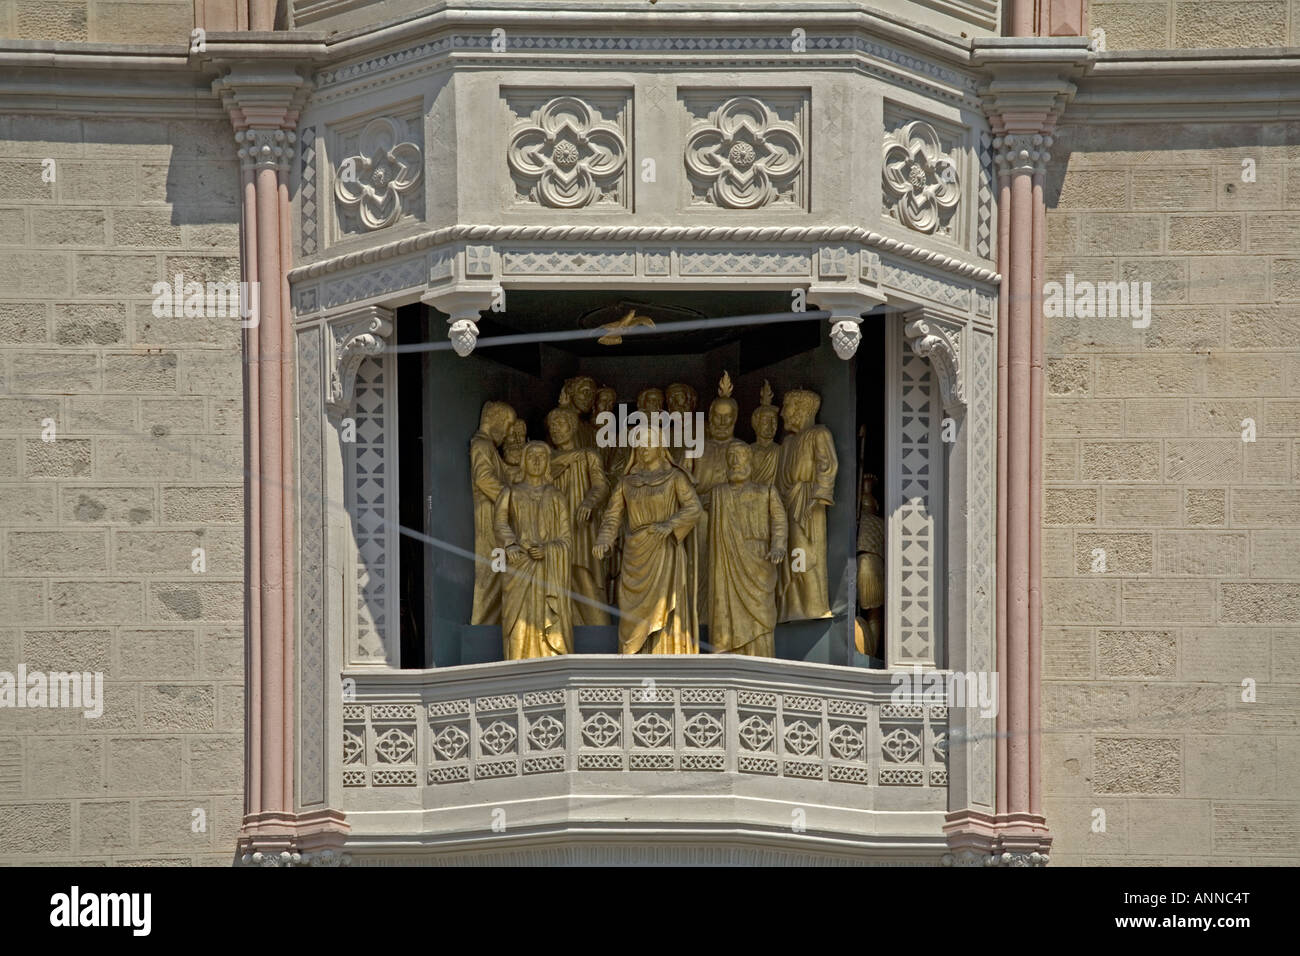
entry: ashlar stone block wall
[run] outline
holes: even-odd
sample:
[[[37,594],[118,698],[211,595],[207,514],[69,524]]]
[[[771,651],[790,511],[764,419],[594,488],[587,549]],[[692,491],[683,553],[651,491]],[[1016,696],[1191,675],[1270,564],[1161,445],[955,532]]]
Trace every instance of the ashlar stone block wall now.
[[[1154,304],[1149,328],[1139,329],[1125,317],[1047,319],[1044,536],[1044,795],[1057,863],[1267,864],[1300,862],[1300,332],[1300,123],[1163,123],[1067,125],[1061,129],[1048,178],[1047,279],[1150,281]],[[1255,701],[1243,702],[1243,681],[1254,682]],[[1254,183],[1243,176],[1245,159],[1253,161]],[[1242,437],[1253,421],[1254,442]]]
[[[1087,26],[1105,30],[1107,50],[1223,49],[1228,48],[1262,48],[1300,46],[1300,0],[1090,0]]]
[[[237,280],[239,172],[229,125],[224,121],[119,120],[12,114],[0,122],[0,670],[102,671],[105,709],[97,720],[68,709],[0,709],[0,862],[231,863],[243,804],[243,462],[240,329],[236,318],[158,318],[153,313],[153,283],[182,273],[186,281]],[[207,570],[193,571],[195,548],[203,548]],[[47,159],[54,161],[54,182],[42,181]]]
[[[124,44],[168,44],[187,43],[194,24],[194,0],[0,0],[0,36],[28,40],[63,41],[91,41]]]

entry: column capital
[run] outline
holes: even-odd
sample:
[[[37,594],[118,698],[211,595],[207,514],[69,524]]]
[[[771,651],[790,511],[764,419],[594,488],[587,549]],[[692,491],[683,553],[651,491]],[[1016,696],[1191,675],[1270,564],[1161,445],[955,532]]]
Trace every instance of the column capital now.
[[[994,146],[999,169],[1002,173],[1043,171],[1049,158],[1050,134],[1076,91],[1076,81],[1090,69],[1095,57],[1085,37],[992,37],[974,41],[972,62],[983,70],[984,82],[979,93],[995,137]]]
[[[391,309],[371,305],[329,317],[326,321],[330,334],[327,338],[330,374],[326,405],[331,414],[341,419],[350,408],[354,399],[356,375],[363,358],[382,354],[388,344],[387,340],[392,331],[394,314]]]
[[[499,287],[492,284],[472,284],[427,293],[421,297],[421,301],[448,316],[449,336],[454,350],[458,356],[467,357],[475,348],[479,331],[477,323],[481,312],[489,310]]]
[[[292,159],[299,112],[309,92],[309,81],[297,70],[288,66],[236,63],[212,83],[212,87],[230,116],[242,167],[246,169],[288,169]]]

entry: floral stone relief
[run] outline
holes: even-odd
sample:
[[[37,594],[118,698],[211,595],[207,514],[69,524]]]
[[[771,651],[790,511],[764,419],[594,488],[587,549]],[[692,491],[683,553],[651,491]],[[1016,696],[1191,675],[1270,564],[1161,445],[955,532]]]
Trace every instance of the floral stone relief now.
[[[882,174],[884,206],[890,216],[910,228],[923,233],[946,233],[959,203],[960,189],[956,165],[944,152],[938,133],[931,125],[920,120],[909,122],[884,137]]]
[[[688,137],[685,148],[685,163],[698,193],[703,192],[702,201],[725,208],[742,209],[758,208],[783,201],[798,202],[795,186],[802,169],[804,149],[797,127],[781,120],[764,103],[753,97],[742,96],[729,99],[710,114],[706,125],[693,131]]]
[[[381,117],[370,121],[361,132],[357,154],[347,157],[341,162],[335,178],[335,196],[342,209],[355,215],[363,230],[374,230],[390,226],[407,211],[405,197],[419,185],[422,177],[422,151],[417,144],[403,140],[403,125],[393,118]]]
[[[616,124],[602,119],[591,106],[576,97],[560,96],[550,100],[532,113],[527,124],[513,134],[507,152],[508,164],[525,201],[553,208],[573,209],[601,203],[622,203],[622,186],[627,150],[623,135]]]

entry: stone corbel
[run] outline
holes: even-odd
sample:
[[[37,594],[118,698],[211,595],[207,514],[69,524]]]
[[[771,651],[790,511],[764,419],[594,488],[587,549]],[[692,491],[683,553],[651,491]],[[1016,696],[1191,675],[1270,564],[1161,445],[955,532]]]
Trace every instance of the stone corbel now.
[[[829,320],[832,324],[830,336],[832,345],[838,357],[846,361],[855,355],[861,340],[860,326],[865,313],[884,303],[885,297],[872,290],[860,287],[854,288],[829,288],[813,286],[809,290],[808,297],[810,302],[831,313]]]
[[[904,332],[911,345],[913,352],[929,361],[938,380],[943,408],[946,414],[954,416],[965,410],[966,400],[960,346],[955,333],[929,316],[923,309],[905,314]]]
[[[387,339],[392,330],[393,314],[391,310],[376,306],[369,306],[343,314],[329,320],[330,376],[326,404],[332,416],[339,418],[345,416],[353,401],[357,371],[363,358],[382,354],[387,345]]]
[[[468,357],[475,348],[479,331],[477,324],[481,312],[486,311],[491,307],[497,287],[493,285],[476,285],[472,286],[461,285],[453,289],[427,293],[422,297],[421,301],[448,316],[450,341],[457,356]]]

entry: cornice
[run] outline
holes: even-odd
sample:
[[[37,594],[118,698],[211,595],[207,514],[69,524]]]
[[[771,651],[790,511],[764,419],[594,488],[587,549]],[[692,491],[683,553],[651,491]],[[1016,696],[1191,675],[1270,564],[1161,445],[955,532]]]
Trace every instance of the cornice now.
[[[772,226],[642,226],[454,225],[297,267],[289,272],[290,282],[297,282],[409,254],[436,246],[461,241],[498,242],[646,242],[683,243],[687,242],[802,243],[855,242],[932,266],[954,276],[988,284],[1000,283],[1000,276],[994,271],[938,251],[927,249],[857,226],[820,226],[798,227]]]
[[[1300,48],[1257,50],[1130,52],[1100,54],[1088,75],[1078,83],[1078,90],[1066,113],[1070,121],[1143,123],[1188,122],[1233,122],[1300,119]]]

